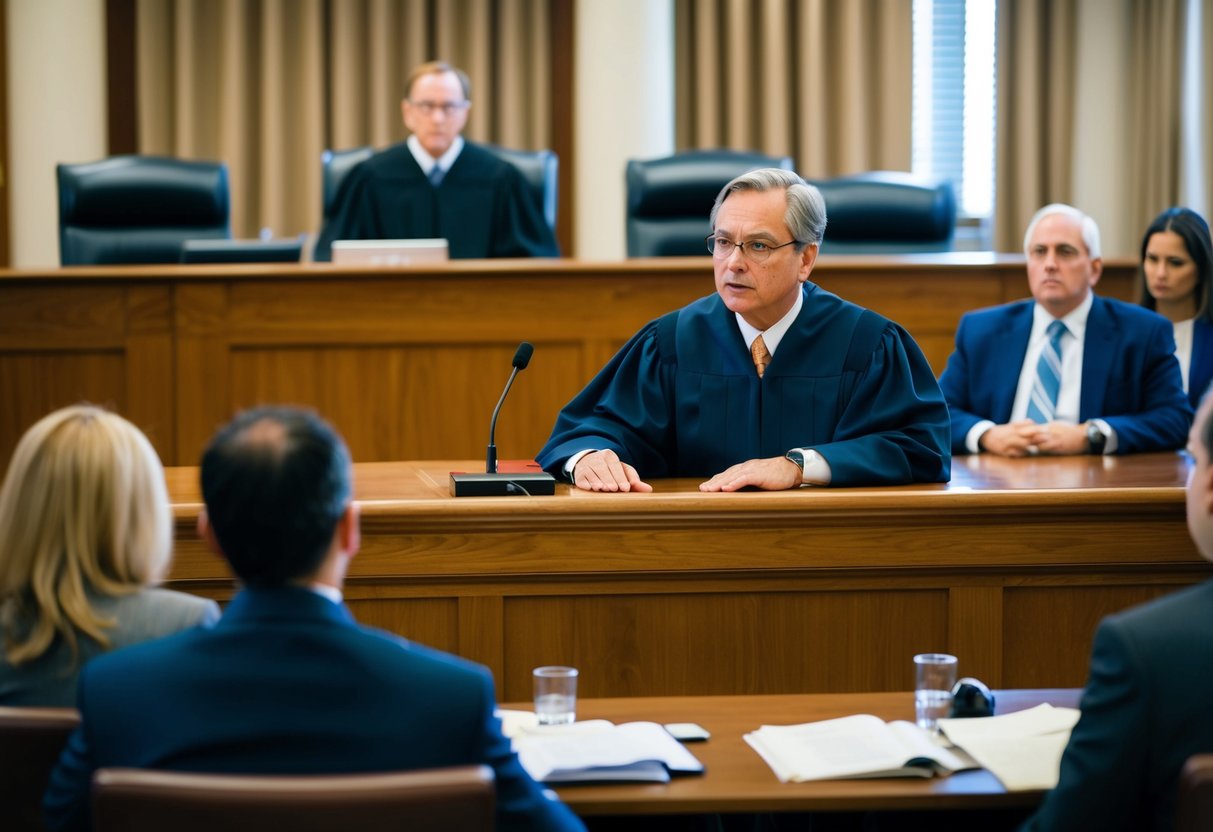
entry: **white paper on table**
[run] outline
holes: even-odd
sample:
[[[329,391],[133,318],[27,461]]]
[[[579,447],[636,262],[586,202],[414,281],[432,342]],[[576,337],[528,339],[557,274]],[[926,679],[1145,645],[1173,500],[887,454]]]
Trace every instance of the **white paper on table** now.
[[[1028,710],[993,717],[962,719],[941,719],[938,726],[945,735],[999,779],[1008,791],[1052,789],[1058,781],[1061,759],[1072,729],[1081,714],[1078,710],[1042,704]]]

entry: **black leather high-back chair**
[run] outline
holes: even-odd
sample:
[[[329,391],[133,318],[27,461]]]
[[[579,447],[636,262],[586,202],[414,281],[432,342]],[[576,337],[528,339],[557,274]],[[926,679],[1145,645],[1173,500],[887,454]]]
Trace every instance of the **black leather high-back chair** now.
[[[445,832],[455,830],[490,832],[495,828],[494,775],[484,764],[398,772],[334,775],[263,776],[101,768],[93,779],[93,829],[97,832],[257,832],[284,829],[294,832],[329,832],[333,830],[358,830],[362,832]]]
[[[42,822],[42,799],[51,773],[71,733],[79,723],[79,715],[76,709],[0,707],[0,826],[8,832],[42,832],[45,828]]]
[[[956,220],[956,204],[953,187],[948,180],[920,177],[904,172],[876,171],[856,175],[812,182],[821,192],[826,203],[827,223],[822,249],[823,254],[881,254],[949,251],[953,249]]]
[[[652,160],[629,160],[626,170],[627,207],[627,253],[629,257],[707,255],[704,240],[711,231],[709,216],[714,201],[722,187],[738,175],[754,169],[771,167],[793,170],[791,157],[775,157],[753,152],[726,150],[694,150]]]
[[[68,265],[178,263],[184,240],[230,238],[229,176],[224,163],[149,156],[127,155],[90,163],[57,165],[61,264]]]
[[[555,233],[557,217],[558,183],[558,157],[553,151],[545,149],[536,151],[526,151],[486,144],[485,148],[516,167],[522,174],[549,228]]]
[[[326,221],[331,219],[335,199],[342,183],[351,170],[374,154],[374,148],[369,145],[345,150],[325,150],[322,154],[322,194],[323,216]]]
[[[516,167],[522,174],[537,205],[550,228],[555,231],[557,215],[558,177],[558,157],[552,150],[524,151],[487,144],[483,147]],[[326,220],[331,218],[334,201],[344,179],[355,166],[373,155],[374,149],[368,146],[339,151],[327,150],[322,154],[323,202],[324,216]]]

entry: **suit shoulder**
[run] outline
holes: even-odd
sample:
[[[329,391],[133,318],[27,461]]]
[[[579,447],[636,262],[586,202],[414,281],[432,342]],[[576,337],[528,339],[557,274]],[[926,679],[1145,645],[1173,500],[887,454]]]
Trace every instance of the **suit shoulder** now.
[[[986,307],[966,312],[961,316],[961,321],[976,325],[989,325],[1006,320],[1010,320],[1022,315],[1030,315],[1034,301],[1027,299],[989,307]]]
[[[1173,326],[1168,320],[1154,311],[1139,305],[1113,298],[1099,297],[1099,301],[1111,317],[1122,320],[1131,325],[1144,327],[1163,328],[1169,329]]]
[[[1196,622],[1205,620],[1213,606],[1213,581],[1206,582],[1168,594],[1162,597],[1111,615],[1104,619],[1103,625],[1122,631],[1132,631],[1138,634],[1155,634],[1165,639],[1168,635],[1187,630],[1197,626]]]
[[[380,661],[418,664],[425,665],[436,671],[470,678],[491,679],[491,672],[482,665],[452,654],[409,640],[393,633],[371,627],[359,625],[354,631],[359,636],[364,648],[378,655]]]

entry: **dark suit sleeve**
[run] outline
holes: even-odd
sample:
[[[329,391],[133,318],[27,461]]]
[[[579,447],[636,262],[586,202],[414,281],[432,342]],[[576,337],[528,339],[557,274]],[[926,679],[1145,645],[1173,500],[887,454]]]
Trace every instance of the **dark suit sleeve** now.
[[[500,720],[494,716],[495,702],[492,679],[485,673],[482,686],[482,699],[485,745],[482,758],[494,771],[497,808],[497,830],[505,832],[584,832],[584,824],[569,808],[554,796],[549,797],[543,788],[528,775],[513,751],[509,740],[502,734]]]
[[[969,431],[979,422],[989,417],[972,412],[973,405],[971,393],[973,384],[968,346],[968,316],[961,318],[957,330],[954,351],[949,357],[944,371],[938,382],[948,407],[950,418],[950,434],[952,453],[963,454],[968,452],[965,442]]]
[[[1062,759],[1058,785],[1047,794],[1041,808],[1023,827],[1024,832],[1043,832],[1047,830],[1134,830],[1148,827],[1142,788],[1146,781],[1147,742],[1150,677],[1130,640],[1115,619],[1105,619],[1097,630],[1093,648],[1090,676],[1081,704],[1082,717],[1074,728]]]
[[[1117,434],[1116,454],[1179,449],[1184,447],[1193,415],[1190,403],[1182,387],[1182,377],[1178,362],[1174,355],[1175,348],[1171,324],[1161,317],[1136,335],[1143,341],[1141,368],[1113,368],[1110,383],[1128,384],[1122,374],[1127,370],[1140,373],[1138,402],[1131,412],[1099,414]]]
[[[890,324],[885,327],[867,368],[857,379],[853,391],[839,417],[834,441],[812,445],[827,461],[831,470],[831,485],[900,484],[915,482],[946,482],[950,476],[951,454],[948,447],[949,423],[948,411],[932,370],[915,342],[898,326]]]
[[[369,192],[369,179],[364,164],[359,164],[347,175],[334,200],[333,215],[323,226],[313,252],[313,260],[320,262],[330,262],[332,258],[331,247],[334,240],[352,240],[375,239],[383,237],[378,226],[375,203]]]
[[[44,819],[48,829],[54,832],[80,832],[91,829],[91,807],[90,802],[91,782],[96,767],[92,757],[87,731],[88,725],[87,719],[82,719],[81,725],[72,733],[56,767],[52,772],[44,798]],[[81,691],[85,674],[81,673]]]
[[[673,364],[663,364],[659,356],[655,322],[649,324],[630,340],[597,375],[559,414],[551,436],[536,458],[544,470],[558,477],[563,477],[563,466],[570,457],[583,450],[614,450],[622,460],[636,467],[642,477],[670,477],[670,460],[673,455]]]
[[[498,258],[525,257],[558,257],[560,252],[555,237],[534,200],[521,173],[511,165],[507,165],[501,184],[494,192],[495,202],[490,256]]]

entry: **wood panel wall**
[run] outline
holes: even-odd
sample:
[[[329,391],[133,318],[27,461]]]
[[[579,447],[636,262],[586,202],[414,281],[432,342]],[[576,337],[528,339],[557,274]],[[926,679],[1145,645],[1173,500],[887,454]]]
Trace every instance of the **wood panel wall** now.
[[[267,401],[309,404],[335,422],[358,461],[475,457],[487,443],[488,422],[520,340],[531,340],[537,348],[530,368],[518,380],[498,425],[497,443],[502,458],[530,458],[540,449],[560,409],[643,323],[712,291],[710,260],[706,257],[598,263],[563,261],[465,261],[428,269],[397,271],[311,266],[142,267],[0,272],[0,458],[5,466],[18,437],[33,421],[53,408],[81,400],[107,403],[140,425],[151,437],[166,464],[192,464],[214,429],[241,408]],[[823,257],[813,276],[824,287],[906,325],[939,373],[950,353],[956,323],[964,311],[1021,297],[1027,292],[1022,256],[941,255],[869,258]],[[1131,296],[1134,265],[1109,263],[1101,289],[1114,297]]]

